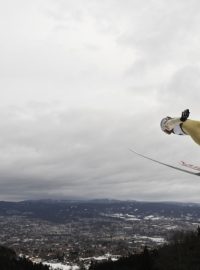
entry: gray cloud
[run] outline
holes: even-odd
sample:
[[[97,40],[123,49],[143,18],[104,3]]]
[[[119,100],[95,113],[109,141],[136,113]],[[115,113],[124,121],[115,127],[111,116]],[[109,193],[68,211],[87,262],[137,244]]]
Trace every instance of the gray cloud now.
[[[163,84],[168,84],[168,83],[178,70],[190,65],[192,66],[199,63],[199,51],[197,42],[200,38],[198,29],[199,19],[199,1],[177,1],[175,3],[164,1],[157,2],[150,0],[148,5],[140,9],[136,18],[132,16],[132,20],[133,28],[131,32],[129,28],[118,39],[119,44],[120,44],[126,48],[131,48],[137,52],[137,58],[126,74],[132,77],[132,83],[137,87],[138,84],[154,86],[159,91]]]
[[[192,65],[194,66],[186,66],[178,70],[173,76],[169,82],[169,83],[164,86],[158,94],[159,94],[159,99],[160,99],[164,102],[172,103],[175,99],[177,105],[183,104],[182,105],[183,107],[189,105],[187,106],[192,106],[192,108],[200,109],[199,108],[199,106],[198,101],[200,97],[200,91],[199,93],[200,85],[200,70],[198,66],[196,65]]]
[[[168,156],[177,152],[180,146],[174,146],[174,149],[163,150],[158,148],[162,143],[161,139],[150,137],[156,127],[148,125],[148,114],[135,116],[134,123],[132,117],[119,115],[118,116],[97,110],[86,111],[52,112],[43,112],[30,108],[23,115],[21,110],[12,110],[12,114],[6,117],[1,126],[1,152],[0,157],[1,163],[0,167],[1,185],[2,194],[12,194],[14,199],[20,193],[25,198],[77,196],[84,197],[106,197],[148,199],[160,197],[159,192],[163,194],[163,199],[174,197],[164,190],[175,181],[170,179],[176,176],[182,178],[174,183],[178,186],[171,190],[174,194],[182,180],[189,178],[172,171],[168,176],[168,170],[142,160],[131,153],[128,149],[133,146],[139,148],[143,151],[153,153],[159,158],[165,152]],[[188,184],[185,180],[185,188],[188,189]],[[151,146],[147,140],[147,136],[151,141]],[[149,129],[144,129],[145,125]]]

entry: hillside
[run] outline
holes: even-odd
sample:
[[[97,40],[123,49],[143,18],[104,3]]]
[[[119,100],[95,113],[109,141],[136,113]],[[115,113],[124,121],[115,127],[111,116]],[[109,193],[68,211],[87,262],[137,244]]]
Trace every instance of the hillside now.
[[[3,270],[49,270],[49,267],[41,264],[35,264],[25,258],[21,258],[17,256],[15,252],[13,250],[6,247],[0,246],[0,269]]]
[[[182,232],[178,232],[174,235],[169,244],[167,244],[158,249],[149,250],[145,247],[142,253],[138,254],[131,255],[127,257],[124,257],[115,262],[111,261],[99,263],[94,263],[91,265],[89,270],[200,270],[200,229],[198,228],[197,232],[188,232],[186,233]]]
[[[200,218],[200,204],[164,202],[150,202],[128,201],[106,200],[73,201],[67,200],[56,201],[52,200],[39,200],[37,201],[7,202],[0,201],[0,216],[22,216],[32,218],[37,218],[54,222],[59,223],[63,223],[69,220],[80,218],[90,218],[99,217],[103,213],[107,215],[115,215],[120,213],[122,215],[133,215],[140,219],[149,216],[158,216],[176,218],[186,218],[191,221]]]

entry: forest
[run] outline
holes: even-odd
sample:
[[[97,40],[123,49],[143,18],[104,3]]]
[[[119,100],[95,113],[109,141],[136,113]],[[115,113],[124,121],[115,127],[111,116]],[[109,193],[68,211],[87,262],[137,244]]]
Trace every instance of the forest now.
[[[98,263],[93,262],[91,265],[89,270],[200,270],[200,227],[198,227],[197,231],[193,232],[176,232],[171,238],[168,243],[157,249],[151,250],[145,247],[141,253],[137,254],[130,254],[129,256],[120,258],[118,261],[110,261]]]
[[[19,257],[15,252],[15,251],[9,248],[2,246],[0,246],[0,269],[3,270],[49,270],[49,267],[41,264],[42,263],[38,264],[34,263],[24,257]]]

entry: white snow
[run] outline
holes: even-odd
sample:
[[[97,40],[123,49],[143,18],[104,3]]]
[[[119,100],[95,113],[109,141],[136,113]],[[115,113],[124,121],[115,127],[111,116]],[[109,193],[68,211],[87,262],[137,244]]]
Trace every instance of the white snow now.
[[[118,218],[130,221],[138,221],[141,219],[137,217],[138,216],[128,214],[116,213],[114,214],[104,214],[104,216],[112,217],[114,218]]]
[[[151,215],[144,217],[145,220],[158,220],[163,218],[161,217],[155,216]]]
[[[79,268],[79,267],[75,265],[73,266],[68,265],[64,265],[60,263],[53,263],[43,262],[44,265],[46,265],[50,266],[50,269],[53,270],[78,270]]]
[[[178,228],[178,226],[176,225],[169,225],[165,226],[165,229],[170,230],[174,230]]]
[[[116,261],[122,256],[118,255],[113,255],[109,253],[106,254],[101,256],[95,257],[81,258],[80,260],[84,261],[93,260],[100,261],[104,260],[108,260],[109,259],[113,261]]]
[[[145,236],[135,235],[135,238],[139,240],[143,239],[143,240],[147,239],[146,240],[148,239],[154,242],[160,243],[164,243],[165,241],[165,239],[161,237],[151,237]]]
[[[158,237],[146,237],[149,239],[155,242],[160,243],[164,243],[165,242],[164,238]]]

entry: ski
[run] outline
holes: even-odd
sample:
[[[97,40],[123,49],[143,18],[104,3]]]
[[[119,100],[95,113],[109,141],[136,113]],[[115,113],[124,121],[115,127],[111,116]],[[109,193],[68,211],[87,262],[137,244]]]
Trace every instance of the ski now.
[[[191,164],[187,163],[184,161],[180,161],[180,163],[181,165],[194,170],[200,171],[200,166],[198,166]]]
[[[132,149],[129,149],[131,152],[139,156],[148,160],[150,160],[154,162],[170,168],[183,172],[194,175],[199,176],[200,176],[200,172],[198,173],[187,170],[171,165],[157,160],[145,155],[139,153]]]

